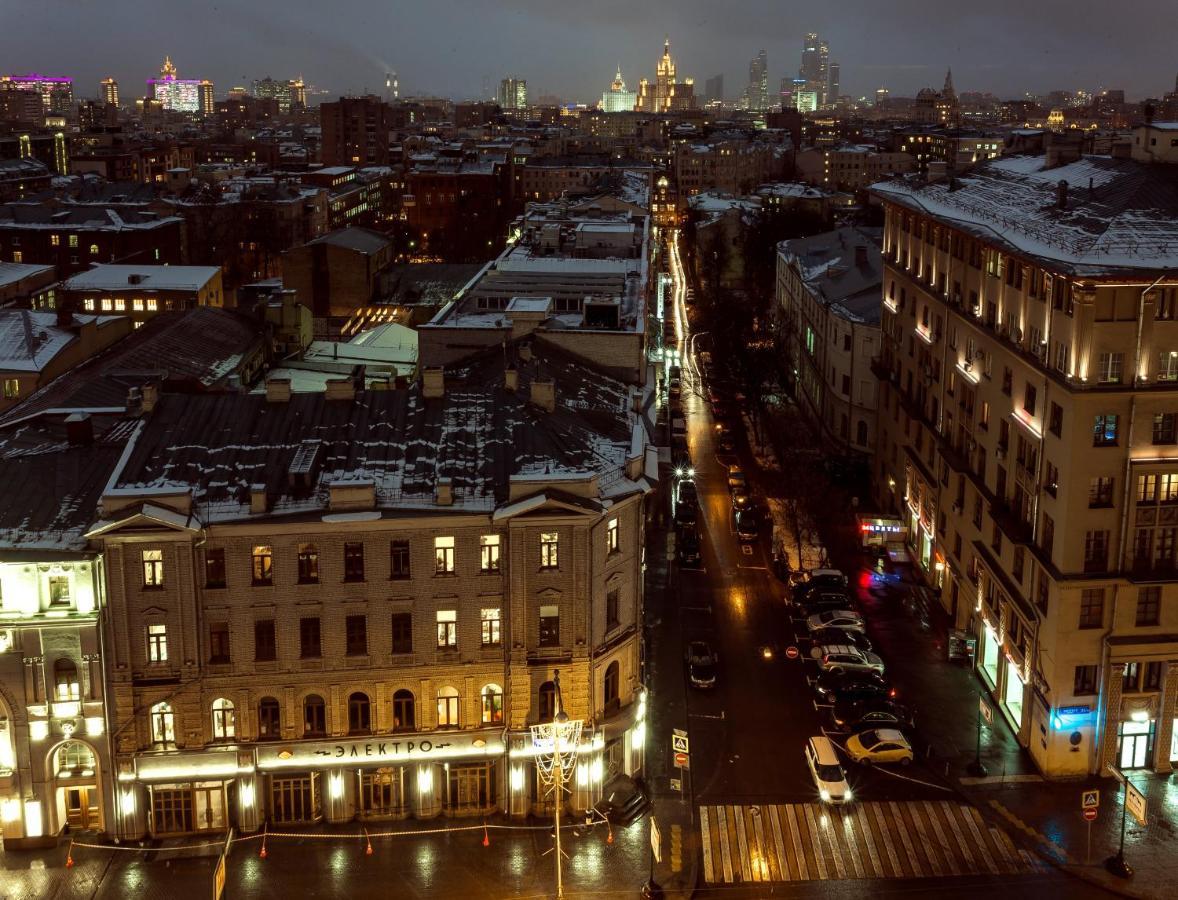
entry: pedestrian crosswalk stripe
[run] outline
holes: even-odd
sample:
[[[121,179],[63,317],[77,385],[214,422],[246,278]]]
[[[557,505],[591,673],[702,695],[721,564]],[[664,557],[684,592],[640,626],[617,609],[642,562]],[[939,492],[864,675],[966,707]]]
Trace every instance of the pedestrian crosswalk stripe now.
[[[1002,829],[989,824],[969,805],[947,801],[861,802],[837,808],[815,803],[750,806],[710,805],[699,807],[704,878],[707,883],[750,883],[839,879],[931,877],[974,874],[1017,874],[1041,868],[1036,860],[1017,848]]]

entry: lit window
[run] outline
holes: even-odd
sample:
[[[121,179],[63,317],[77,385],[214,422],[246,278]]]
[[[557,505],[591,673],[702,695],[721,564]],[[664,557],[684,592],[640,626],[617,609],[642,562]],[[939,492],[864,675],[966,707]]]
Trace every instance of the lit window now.
[[[541,534],[541,568],[548,569],[553,569],[558,568],[558,556],[559,534],[556,532],[547,532]]]
[[[437,575],[448,574],[454,574],[455,570],[454,552],[455,546],[455,538],[451,536],[435,538],[435,571]]]
[[[613,553],[618,552],[620,548],[619,535],[619,522],[617,518],[609,519],[607,526],[607,553]]]
[[[107,312],[111,311],[113,306],[111,298],[102,298],[101,303],[101,310]]]
[[[143,311],[144,307],[144,303],[142,298],[134,298],[132,301],[132,307],[133,311]]]
[[[69,605],[71,599],[70,584],[70,579],[68,575],[59,575],[55,576],[49,576],[48,581],[49,596],[51,605]]]
[[[79,245],[79,240],[77,235],[70,235],[68,240],[68,244],[70,248],[77,248]]]
[[[559,611],[557,605],[545,605],[540,607],[539,630],[539,646],[544,647],[554,647],[560,645],[559,628]]]
[[[15,378],[4,379],[3,386],[3,395],[5,399],[10,400],[18,399],[20,395],[20,380]]]
[[[252,580],[255,585],[272,585],[272,554],[271,547],[267,545],[258,545],[253,547],[252,560]]]
[[[50,235],[50,240],[51,246],[56,247],[60,246],[60,236],[56,234]]]
[[[480,571],[484,573],[491,573],[500,571],[500,535],[482,535],[480,539]]]
[[[90,244],[89,251],[90,255],[94,256],[99,253],[99,248],[97,244]]]
[[[436,615],[437,631],[437,649],[448,650],[457,649],[457,617],[456,610],[439,610]]]
[[[481,633],[481,646],[486,647],[495,647],[501,644],[501,615],[500,608],[484,608],[480,610]]]
[[[162,550],[142,550],[143,582],[145,588],[163,588],[164,578]]]
[[[21,263],[23,260],[23,255],[22,251],[13,251],[13,263]]]
[[[158,307],[158,302],[156,298],[146,298],[146,305],[147,311],[157,311]]]
[[[437,692],[438,727],[458,727],[460,723],[459,714],[459,693],[454,687],[443,687]]]
[[[76,666],[70,659],[60,658],[54,664],[54,681],[55,687],[54,696],[59,701],[80,700],[80,685]]]
[[[222,698],[217,698],[212,705],[212,730],[214,739],[219,741],[230,740],[235,737],[235,708],[232,701]]]
[[[154,663],[167,662],[168,656],[166,625],[162,624],[149,624],[147,628],[147,645],[148,661]]]
[[[95,311],[95,300],[92,298],[85,298],[83,301],[83,306],[85,310],[90,311]]]
[[[175,735],[174,714],[170,705],[166,702],[162,702],[153,706],[150,713],[152,741],[158,744],[167,744],[174,743]]]
[[[495,684],[488,684],[481,691],[482,705],[482,720],[483,724],[499,723],[503,722],[503,695],[502,688]]]

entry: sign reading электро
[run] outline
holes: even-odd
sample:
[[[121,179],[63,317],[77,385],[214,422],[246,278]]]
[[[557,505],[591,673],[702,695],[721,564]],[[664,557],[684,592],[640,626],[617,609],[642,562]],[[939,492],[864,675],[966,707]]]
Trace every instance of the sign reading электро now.
[[[466,757],[481,758],[501,755],[505,749],[503,742],[497,737],[485,737],[475,734],[436,734],[431,736],[415,735],[364,738],[329,741],[258,746],[256,750],[258,768],[318,767],[341,763],[419,762]]]

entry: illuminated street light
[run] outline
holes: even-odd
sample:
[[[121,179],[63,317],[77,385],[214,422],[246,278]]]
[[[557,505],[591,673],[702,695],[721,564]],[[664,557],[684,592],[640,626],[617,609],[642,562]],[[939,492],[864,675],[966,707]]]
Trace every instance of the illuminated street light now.
[[[566,790],[564,782],[565,768],[575,768],[583,720],[571,718],[564,712],[558,670],[554,672],[555,712],[552,721],[531,726],[533,746],[537,750],[536,761],[538,773],[542,783],[554,797],[554,820],[556,876],[556,897],[560,900],[564,897],[562,876],[563,856],[561,848],[561,814]]]

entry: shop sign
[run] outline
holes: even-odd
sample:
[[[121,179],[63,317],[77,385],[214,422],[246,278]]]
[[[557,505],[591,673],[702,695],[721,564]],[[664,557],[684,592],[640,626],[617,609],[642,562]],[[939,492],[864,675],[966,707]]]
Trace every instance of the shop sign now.
[[[1075,705],[1073,706],[1065,706],[1057,708],[1057,714],[1063,716],[1076,716],[1087,715],[1092,711],[1089,705]]]
[[[444,734],[363,738],[332,741],[269,745],[257,748],[258,766],[264,768],[318,767],[336,764],[423,762],[468,756],[475,757],[488,757],[502,754],[506,748],[498,738],[487,739],[478,735]]]

